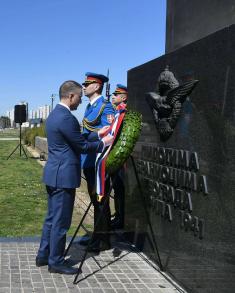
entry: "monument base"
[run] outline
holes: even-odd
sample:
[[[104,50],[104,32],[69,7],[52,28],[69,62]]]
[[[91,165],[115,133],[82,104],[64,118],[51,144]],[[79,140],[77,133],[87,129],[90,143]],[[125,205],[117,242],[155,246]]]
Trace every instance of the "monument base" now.
[[[134,152],[135,161],[150,219],[156,238],[162,264],[165,270],[173,276],[188,292],[203,293],[233,293],[235,286],[235,212],[235,98],[235,60],[234,56],[235,38],[235,24],[205,38],[128,71],[129,108],[141,112],[143,116],[143,127],[142,134]],[[199,80],[197,87],[182,105],[181,114],[172,134],[166,141],[162,141],[151,110],[145,98],[147,92],[155,92],[157,79],[167,65],[173,71],[180,84],[192,79]],[[135,240],[141,235],[142,242],[137,244],[153,259],[158,262],[150,241],[151,237],[143,206],[142,198],[134,174],[131,162],[128,161],[126,205],[126,226],[127,230],[136,234]],[[143,237],[144,233],[150,236]]]

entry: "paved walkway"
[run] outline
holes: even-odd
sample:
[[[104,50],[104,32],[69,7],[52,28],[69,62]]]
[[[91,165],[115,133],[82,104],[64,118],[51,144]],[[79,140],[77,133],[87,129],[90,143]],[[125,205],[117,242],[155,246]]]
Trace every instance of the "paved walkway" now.
[[[78,280],[82,280],[77,284],[73,285],[74,276],[70,276],[57,274],[50,274],[47,269],[47,266],[39,268],[35,266],[35,258],[39,243],[39,239],[35,238],[29,239],[25,238],[21,239],[14,239],[0,238],[0,293],[31,293],[36,292],[41,293],[45,292],[50,293],[80,292],[85,293],[99,293],[104,292],[109,293],[140,292],[149,293],[153,292],[158,293],[169,293],[184,292],[168,277],[159,271],[146,261],[146,257],[133,252],[126,244],[120,242],[115,244],[113,249],[103,252],[98,255],[88,254],[87,258],[83,266],[82,271],[83,271]],[[79,264],[84,249],[75,242],[71,248],[69,257]]]
[[[0,141],[12,141],[19,140],[19,138],[17,138],[7,137],[9,138],[5,137],[4,138],[0,138]]]
[[[35,260],[36,254],[39,244],[39,238],[0,238],[0,293],[63,293],[70,292],[93,293],[99,293],[103,292],[108,293],[140,292],[149,293],[168,293],[185,292],[165,274],[161,272],[142,254],[136,254],[131,247],[124,243],[114,243],[113,248],[98,255],[88,254],[87,258],[82,269],[82,273],[79,278],[79,284],[73,285],[74,276],[69,276],[57,274],[50,274],[47,269],[47,266],[39,268],[35,266]],[[75,243],[71,248],[69,257],[79,264],[85,248]],[[38,157],[38,153],[33,149],[28,147],[28,149],[34,157]],[[38,160],[43,166],[46,162]]]

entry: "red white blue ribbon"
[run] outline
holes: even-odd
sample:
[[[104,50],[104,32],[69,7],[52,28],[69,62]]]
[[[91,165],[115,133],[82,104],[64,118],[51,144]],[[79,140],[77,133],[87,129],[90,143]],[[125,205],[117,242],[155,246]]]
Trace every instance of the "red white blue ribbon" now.
[[[97,199],[100,203],[105,195],[105,181],[106,177],[105,166],[106,160],[109,153],[111,151],[112,145],[110,145],[110,146],[104,149],[103,152],[98,154],[96,158],[96,187]],[[119,131],[123,121],[123,119],[125,115],[126,110],[126,106],[125,104],[121,104],[116,108],[117,112],[115,115],[115,119],[110,127],[107,131],[106,136],[109,132],[113,137],[114,135],[114,141]]]

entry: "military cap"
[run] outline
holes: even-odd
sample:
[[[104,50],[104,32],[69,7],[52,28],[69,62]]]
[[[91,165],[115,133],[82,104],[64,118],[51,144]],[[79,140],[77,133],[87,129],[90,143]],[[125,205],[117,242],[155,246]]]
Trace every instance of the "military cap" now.
[[[128,93],[127,88],[126,86],[119,84],[117,84],[116,87],[115,92],[114,90],[113,94],[127,94]]]
[[[103,84],[109,80],[109,78],[101,74],[94,73],[90,72],[88,72],[85,74],[86,78],[83,84],[82,82],[82,85],[93,83],[96,83]]]

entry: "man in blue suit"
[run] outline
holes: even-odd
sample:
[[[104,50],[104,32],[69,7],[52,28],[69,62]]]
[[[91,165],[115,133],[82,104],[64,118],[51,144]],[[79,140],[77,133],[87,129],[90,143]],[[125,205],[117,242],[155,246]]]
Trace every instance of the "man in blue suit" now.
[[[101,74],[88,72],[84,83],[83,84],[84,95],[90,99],[84,115],[83,124],[83,133],[85,137],[89,137],[104,126],[112,124],[114,117],[114,109],[111,103],[101,95],[105,81],[108,82],[108,77]],[[87,185],[89,194],[94,207],[94,226],[98,227],[88,251],[97,252],[110,248],[109,234],[110,228],[110,214],[109,203],[104,207],[102,215],[101,211],[103,207],[103,202],[99,203],[97,199],[95,181],[95,154],[82,155],[82,168],[87,181]],[[79,243],[83,245],[87,245],[90,239],[88,238],[83,238]],[[100,218],[100,220],[97,226],[97,220]],[[107,183],[106,190],[108,190],[108,181]]]
[[[105,137],[99,141],[99,134],[102,135],[105,130],[101,130],[100,133],[93,134],[95,142],[88,142],[81,133],[79,124],[77,120],[70,112],[76,109],[81,102],[82,92],[82,86],[74,81],[66,81],[61,85],[59,90],[60,102],[50,114],[46,122],[46,127],[48,146],[48,160],[44,169],[43,181],[46,185],[48,196],[48,211],[45,220],[40,245],[36,259],[36,266],[48,265],[48,270],[52,273],[75,274],[79,271],[70,266],[63,256],[66,242],[66,234],[71,224],[72,215],[75,195],[75,188],[80,187],[81,173],[81,164],[80,153],[92,153],[101,152],[105,146],[112,142],[112,137]]]

